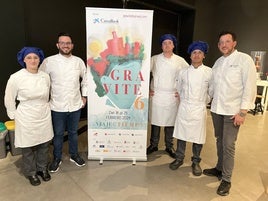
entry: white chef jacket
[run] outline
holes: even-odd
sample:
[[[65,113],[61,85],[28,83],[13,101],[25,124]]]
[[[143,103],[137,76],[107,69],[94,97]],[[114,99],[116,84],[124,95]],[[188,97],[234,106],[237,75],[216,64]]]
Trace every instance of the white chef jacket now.
[[[199,144],[204,144],[206,139],[206,121],[207,113],[206,106],[210,99],[208,93],[211,80],[212,73],[212,69],[202,64],[202,65],[195,69],[192,65],[188,68],[184,68],[179,72],[178,81],[178,90],[180,98],[180,102],[176,119],[173,137],[182,140]]]
[[[150,97],[150,112],[149,119],[151,124],[161,126],[174,126],[178,105],[178,98],[175,97],[176,87],[176,82],[178,73],[181,68],[189,66],[189,64],[181,57],[177,55],[173,54],[170,58],[166,58],[163,53],[156,55],[151,58],[151,70],[153,77],[150,88],[154,91],[154,95]]]
[[[51,113],[49,103],[49,97],[50,81],[49,77],[45,72],[39,71],[35,74],[29,72],[24,68],[19,71],[11,75],[7,83],[4,100],[7,111],[9,118],[15,120],[15,141],[14,143],[16,147],[29,147],[44,143],[52,139],[53,135],[52,122],[51,117]],[[16,100],[20,101],[16,108]]]
[[[248,55],[244,53],[235,50],[232,54],[226,57],[220,57],[215,63],[212,69],[213,70],[212,81],[212,87],[210,91],[210,94],[213,98],[211,106],[211,111],[218,114],[225,115],[233,115],[237,113],[242,109],[252,109],[255,107],[256,89],[257,91],[256,82],[256,69],[252,58]]]
[[[83,105],[82,97],[80,96],[82,91],[82,96],[87,96],[87,86],[86,67],[82,59],[73,55],[69,57],[65,57],[59,54],[48,57],[44,60],[40,67],[40,69],[49,74],[51,81],[51,95],[50,100],[51,110],[59,112],[71,112],[79,110]],[[80,78],[82,79],[81,83],[81,93],[80,91]]]

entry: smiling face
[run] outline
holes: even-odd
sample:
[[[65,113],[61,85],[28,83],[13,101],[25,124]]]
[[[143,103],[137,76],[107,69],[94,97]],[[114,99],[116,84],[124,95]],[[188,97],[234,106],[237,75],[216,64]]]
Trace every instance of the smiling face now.
[[[225,57],[230,55],[235,49],[237,42],[235,41],[234,40],[231,34],[227,34],[223,35],[219,38],[218,47],[221,52]]]
[[[40,61],[40,59],[38,55],[34,53],[31,53],[27,54],[24,58],[24,62],[26,65],[26,69],[31,72],[37,72]]]
[[[71,56],[73,48],[73,46],[74,46],[70,37],[68,36],[60,36],[58,39],[58,43],[56,45],[59,50],[59,53],[63,55],[64,56]]]

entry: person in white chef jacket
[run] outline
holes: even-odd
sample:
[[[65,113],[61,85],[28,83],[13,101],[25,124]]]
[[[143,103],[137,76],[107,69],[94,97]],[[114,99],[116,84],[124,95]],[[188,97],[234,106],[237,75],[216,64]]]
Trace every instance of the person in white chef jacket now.
[[[39,69],[49,74],[51,82],[50,103],[54,135],[53,140],[53,160],[50,164],[48,170],[53,173],[57,172],[62,161],[62,154],[65,130],[68,134],[68,140],[70,160],[79,167],[85,166],[85,162],[78,152],[78,132],[77,134],[81,113],[81,109],[86,106],[87,98],[87,90],[86,67],[84,61],[80,58],[72,54],[74,44],[72,40],[72,36],[68,33],[63,32],[58,34],[56,46],[58,49],[59,53],[45,58]]]
[[[256,91],[257,90],[256,83],[256,68],[253,60],[251,56],[239,51],[236,49],[237,41],[235,33],[227,30],[219,33],[218,40],[218,48],[223,55],[217,59],[212,68],[213,72],[212,77],[212,86],[210,93],[213,97],[211,105],[211,113],[214,130],[214,134],[216,139],[217,155],[217,162],[215,167],[207,169],[204,169],[203,174],[210,176],[217,177],[221,182],[217,189],[217,195],[225,196],[229,194],[231,186],[231,181],[235,160],[236,143],[240,126],[245,122],[247,111],[255,107]]]
[[[190,53],[191,62],[190,66],[181,70],[178,77],[178,91],[180,99],[180,102],[176,119],[174,132],[173,137],[177,138],[176,159],[169,165],[170,169],[175,170],[179,168],[183,163],[185,157],[185,153],[186,143],[188,142],[192,143],[192,155],[191,159],[192,163],[192,171],[193,175],[198,176],[202,175],[202,170],[200,166],[201,157],[200,156],[203,145],[206,139],[206,126],[207,110],[206,106],[210,100],[209,93],[209,89],[211,81],[212,73],[212,69],[204,65],[203,61],[208,51],[208,43],[201,41],[196,41],[189,45],[188,50],[189,55]]]
[[[17,57],[18,62],[23,68],[10,76],[6,86],[4,101],[7,113],[10,119],[15,120],[15,142],[14,140],[15,147],[20,147],[22,151],[22,165],[23,173],[33,186],[38,186],[41,182],[38,177],[39,176],[45,181],[49,181],[51,177],[48,172],[47,168],[48,164],[48,154],[50,141],[53,136],[51,113],[49,102],[50,79],[48,75],[38,69],[44,58],[44,53],[40,48],[32,47],[24,47],[18,52]],[[16,106],[17,101],[18,101],[18,105]]]
[[[158,149],[158,145],[160,137],[160,128],[164,126],[165,138],[165,144],[166,148],[165,150],[170,156],[174,158],[175,156],[173,149],[173,133],[175,120],[179,101],[178,98],[178,94],[176,88],[176,80],[180,69],[189,65],[183,58],[173,53],[174,48],[177,44],[177,40],[175,36],[171,34],[165,34],[160,37],[160,43],[162,47],[162,53],[155,55],[151,58],[151,66],[152,78],[150,86],[150,105],[149,120],[151,124],[151,130],[150,145],[147,149],[147,155],[159,150]]]

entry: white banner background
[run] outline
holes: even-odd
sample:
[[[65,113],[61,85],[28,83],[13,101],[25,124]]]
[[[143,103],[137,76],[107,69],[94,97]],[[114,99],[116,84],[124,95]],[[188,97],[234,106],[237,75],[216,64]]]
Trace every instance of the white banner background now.
[[[148,10],[115,9],[101,8],[86,8],[87,55],[88,80],[89,84],[88,105],[88,158],[95,160],[122,160],[143,161],[147,160],[146,154],[148,117],[149,82],[150,68],[151,47],[153,11]]]

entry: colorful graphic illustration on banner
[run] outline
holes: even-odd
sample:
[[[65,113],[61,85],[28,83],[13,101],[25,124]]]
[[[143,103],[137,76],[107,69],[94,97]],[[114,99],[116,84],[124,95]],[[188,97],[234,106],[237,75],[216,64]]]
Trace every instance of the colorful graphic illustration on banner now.
[[[88,159],[95,159],[146,160],[148,117],[149,84],[151,47],[152,21],[152,11],[142,10],[117,9],[99,8],[86,8],[87,38],[87,58],[89,90],[88,99]]]
[[[141,81],[145,81],[141,72],[142,62],[144,55],[144,45],[137,41],[130,43],[127,35],[125,39],[125,44],[123,44],[123,37],[117,37],[115,30],[112,33],[113,38],[107,41],[107,48],[100,53],[100,57],[96,58],[92,57],[87,60],[87,63],[90,68],[94,81],[96,85],[96,90],[95,90],[99,97],[106,95],[110,98],[106,101],[108,105],[114,105],[121,109],[129,109],[133,104],[139,94],[139,92]],[[97,41],[92,41],[89,43],[90,49],[97,53],[99,45],[97,45]]]

